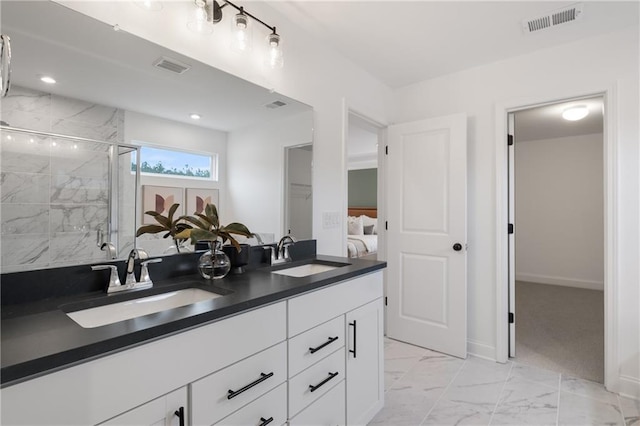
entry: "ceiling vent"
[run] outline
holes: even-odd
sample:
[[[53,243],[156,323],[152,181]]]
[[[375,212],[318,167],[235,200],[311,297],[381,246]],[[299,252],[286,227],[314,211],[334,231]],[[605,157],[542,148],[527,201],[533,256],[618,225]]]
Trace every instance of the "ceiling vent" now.
[[[582,18],[583,12],[583,3],[578,3],[559,9],[554,10],[544,15],[538,16],[534,18],[526,19],[522,21],[523,29],[525,33],[532,33],[547,29],[572,22],[578,21]]]
[[[265,105],[266,108],[273,109],[279,108],[283,106],[287,105],[285,102],[278,100],[275,101]]]
[[[153,66],[178,74],[182,74],[187,71],[192,67],[188,65],[167,57],[161,57],[153,63]]]

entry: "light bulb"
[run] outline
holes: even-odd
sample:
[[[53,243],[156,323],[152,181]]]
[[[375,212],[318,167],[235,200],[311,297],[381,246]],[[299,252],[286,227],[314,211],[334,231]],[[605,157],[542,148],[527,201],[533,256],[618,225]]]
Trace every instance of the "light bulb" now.
[[[565,109],[562,113],[562,117],[566,120],[571,121],[577,121],[582,119],[586,117],[589,113],[589,111],[587,107],[583,105],[579,105]]]
[[[206,2],[203,0],[196,0],[195,3],[196,7],[193,15],[191,20],[187,24],[187,26],[190,30],[200,34],[211,34],[213,31],[213,26],[208,20],[208,16],[206,8]]]
[[[196,113],[192,113],[191,115],[190,113],[190,118],[194,120],[199,120],[201,117],[202,116]]]
[[[241,12],[241,13],[236,14],[232,23],[232,30],[233,34],[232,43],[232,47],[238,50],[242,51],[246,51],[251,49],[251,28],[249,25],[249,21],[248,16]]]
[[[266,65],[271,68],[281,68],[283,65],[283,61],[282,42],[281,37],[275,32],[268,35],[267,38],[268,45],[265,60]]]
[[[53,78],[49,76],[43,76],[39,79],[43,82],[49,84],[55,84],[56,82],[57,81]]]

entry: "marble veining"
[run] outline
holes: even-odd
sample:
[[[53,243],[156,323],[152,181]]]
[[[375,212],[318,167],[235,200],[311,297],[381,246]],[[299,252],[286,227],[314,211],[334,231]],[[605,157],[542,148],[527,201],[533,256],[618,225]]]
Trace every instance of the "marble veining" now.
[[[513,362],[501,364],[471,356],[463,360],[385,338],[385,406],[370,424],[375,425],[482,425],[613,425],[640,426],[640,401],[622,397],[606,391],[601,384],[571,377],[565,377],[558,373]]]
[[[108,219],[109,169],[109,144],[79,141],[70,138],[43,136],[4,131],[0,137],[0,197],[2,244],[1,268],[4,273],[53,266],[60,266],[80,262],[96,262],[105,259],[105,254],[96,245],[96,232],[99,227],[105,228]],[[9,96],[3,99],[0,118],[13,127],[113,142],[124,140],[124,111],[114,108],[24,88],[14,85]],[[131,248],[134,239],[132,235],[122,239],[124,246]]]

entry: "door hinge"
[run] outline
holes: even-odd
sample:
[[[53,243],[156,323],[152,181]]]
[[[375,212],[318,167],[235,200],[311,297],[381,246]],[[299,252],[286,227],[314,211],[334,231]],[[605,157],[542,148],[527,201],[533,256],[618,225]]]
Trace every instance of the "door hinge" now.
[[[508,136],[507,134],[508,142],[508,146],[510,146],[514,144],[514,136],[509,134]]]
[[[515,322],[515,318],[514,313],[510,312],[509,313],[508,318],[509,324],[513,324]]]
[[[384,301],[384,305],[387,306],[388,304],[388,300],[386,296],[385,295]]]
[[[385,221],[385,230],[388,230],[388,221]]]
[[[388,145],[386,145],[385,148],[385,155],[388,155]]]
[[[510,223],[508,225],[508,234],[513,234],[514,232],[514,225]]]

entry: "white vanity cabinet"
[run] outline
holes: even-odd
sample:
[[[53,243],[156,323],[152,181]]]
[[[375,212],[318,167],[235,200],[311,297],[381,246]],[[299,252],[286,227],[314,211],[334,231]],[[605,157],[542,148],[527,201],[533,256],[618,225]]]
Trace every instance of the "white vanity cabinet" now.
[[[151,425],[155,426],[214,425],[339,425],[366,424],[383,406],[382,299],[383,292],[382,271],[376,271],[215,322],[178,333],[84,363],[3,388],[0,392],[2,403],[0,425]]]
[[[382,272],[376,272],[342,282],[333,286],[290,299],[288,303],[289,369],[289,417],[292,424],[367,424],[383,406],[384,385],[383,380],[383,310],[382,303],[383,289]],[[313,380],[329,379],[324,385],[326,390],[316,397],[310,392]],[[311,354],[312,350],[324,344],[325,346]],[[336,421],[336,416],[342,416],[340,421]],[[346,395],[341,399],[337,394]],[[324,413],[325,407],[330,412]]]
[[[187,423],[187,387],[183,387],[175,391],[151,401],[107,421],[99,425],[102,426],[121,426],[125,425],[148,426],[185,426]]]

